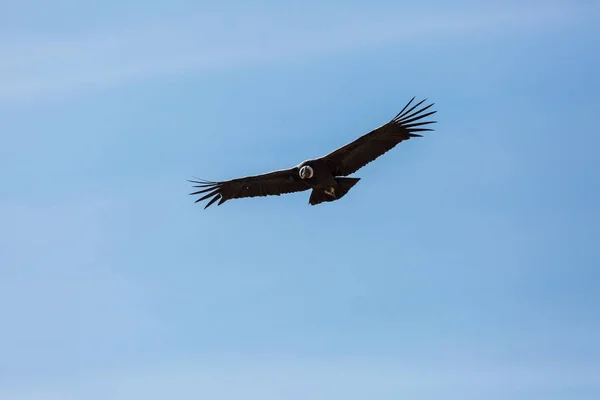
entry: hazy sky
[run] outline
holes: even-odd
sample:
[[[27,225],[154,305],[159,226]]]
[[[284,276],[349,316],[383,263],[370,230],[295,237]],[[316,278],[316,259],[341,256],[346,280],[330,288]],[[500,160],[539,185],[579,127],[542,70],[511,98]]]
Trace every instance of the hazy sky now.
[[[600,395],[600,152],[600,136],[595,118],[600,114],[600,4],[594,1],[474,2],[298,2],[293,6],[278,2],[119,1],[31,1],[0,3],[0,396],[1,400],[324,399],[499,399],[598,399]],[[270,198],[237,200],[204,210],[189,194],[191,177],[221,180],[290,167],[308,158],[321,156],[391,119],[413,95],[436,103],[436,131],[403,144],[354,175],[363,178],[341,201],[309,207],[309,192]]]

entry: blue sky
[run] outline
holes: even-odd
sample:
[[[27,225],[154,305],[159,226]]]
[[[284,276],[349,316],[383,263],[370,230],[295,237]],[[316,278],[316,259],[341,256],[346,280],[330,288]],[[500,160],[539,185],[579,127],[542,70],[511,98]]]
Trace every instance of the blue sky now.
[[[451,2],[429,1],[411,5],[394,2],[305,2],[293,6],[271,1],[241,3],[109,1],[97,4],[60,0],[50,3],[37,0],[1,4],[0,34],[0,398],[9,400],[170,398],[253,399],[597,399],[600,394],[600,290],[600,184],[598,180],[600,139],[594,118],[600,110],[600,5],[596,2]],[[204,211],[190,195],[189,177],[222,180],[293,166],[304,159],[321,156],[391,119],[412,96],[431,99],[438,109],[436,131],[403,144],[354,175],[363,178],[341,201],[310,208],[307,193],[268,198],[231,201]]]

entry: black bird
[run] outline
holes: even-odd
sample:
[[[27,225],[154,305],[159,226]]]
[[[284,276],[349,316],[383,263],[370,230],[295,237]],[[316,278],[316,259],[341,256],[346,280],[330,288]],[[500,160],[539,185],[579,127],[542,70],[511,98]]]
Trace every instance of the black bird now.
[[[418,109],[425,99],[408,108],[416,97],[413,97],[399,113],[389,122],[323,157],[305,161],[293,168],[280,170],[260,175],[246,177],[219,182],[200,180],[191,181],[199,190],[189,194],[194,195],[205,194],[195,202],[211,198],[204,208],[208,207],[219,200],[218,206],[231,199],[275,195],[312,190],[309,200],[311,205],[334,201],[342,198],[361,178],[345,178],[390,150],[402,141],[415,137],[423,137],[416,132],[432,131],[433,129],[421,127],[438,121],[420,121],[437,112],[435,111],[424,112],[434,105],[433,103]]]

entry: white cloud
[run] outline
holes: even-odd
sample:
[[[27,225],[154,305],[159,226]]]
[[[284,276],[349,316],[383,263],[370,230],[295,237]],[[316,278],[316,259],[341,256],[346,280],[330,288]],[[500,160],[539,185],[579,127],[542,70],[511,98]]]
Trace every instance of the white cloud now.
[[[167,75],[260,64],[362,49],[384,44],[452,36],[463,38],[475,38],[484,33],[523,32],[575,21],[591,11],[582,6],[546,4],[534,7],[491,8],[455,13],[408,12],[404,9],[341,14],[321,13],[244,12],[203,15],[149,26],[132,26],[121,31],[94,33],[81,37],[11,39],[0,46],[0,102],[28,101],[43,97],[105,87]]]

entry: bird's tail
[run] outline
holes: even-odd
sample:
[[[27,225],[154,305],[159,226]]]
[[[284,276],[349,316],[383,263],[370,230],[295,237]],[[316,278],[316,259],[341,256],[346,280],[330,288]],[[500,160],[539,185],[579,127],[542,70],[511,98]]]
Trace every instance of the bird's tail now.
[[[338,198],[340,198],[344,196],[355,184],[357,184],[360,179],[361,178],[335,178],[338,184],[338,186],[336,189],[336,194]]]
[[[323,189],[319,188],[312,191],[309,201],[310,205],[315,205],[319,204],[323,202],[329,202],[333,201],[338,200],[344,196],[361,178],[335,178],[337,185],[334,187],[334,191],[328,193],[327,189]]]

